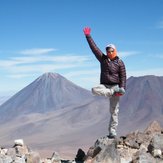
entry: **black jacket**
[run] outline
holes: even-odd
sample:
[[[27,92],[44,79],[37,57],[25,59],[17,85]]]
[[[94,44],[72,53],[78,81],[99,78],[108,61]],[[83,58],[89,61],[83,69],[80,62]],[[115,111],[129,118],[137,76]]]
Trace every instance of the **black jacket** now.
[[[101,67],[100,83],[103,84],[109,85],[113,85],[118,84],[120,88],[121,87],[126,88],[126,71],[125,66],[122,60],[117,57],[113,60],[110,60],[96,45],[94,41],[90,35],[88,36],[86,36],[86,38],[90,47],[92,51],[95,55],[98,60],[99,60]]]

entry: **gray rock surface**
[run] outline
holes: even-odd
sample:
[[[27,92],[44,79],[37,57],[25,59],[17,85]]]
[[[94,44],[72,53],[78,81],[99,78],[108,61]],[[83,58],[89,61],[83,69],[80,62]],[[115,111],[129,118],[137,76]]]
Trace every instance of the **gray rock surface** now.
[[[122,136],[118,139],[108,139],[108,137],[99,138],[92,147],[88,150],[87,155],[85,162],[86,163],[116,163],[163,163],[163,136],[162,129],[159,124],[159,123],[155,121],[149,125],[143,132],[137,131],[127,134],[126,136]]]
[[[120,157],[116,147],[117,145],[117,141],[113,139],[109,139],[106,135],[106,137],[99,138],[95,143],[93,147],[90,148],[87,154],[87,157],[85,161],[86,163],[88,162],[92,161],[91,163],[120,163]]]

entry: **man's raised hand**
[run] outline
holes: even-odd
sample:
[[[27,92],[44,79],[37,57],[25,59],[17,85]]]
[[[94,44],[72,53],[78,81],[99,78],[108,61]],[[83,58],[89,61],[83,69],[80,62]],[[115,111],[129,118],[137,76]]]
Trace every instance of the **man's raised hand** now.
[[[89,27],[85,27],[83,30],[83,31],[85,35],[86,36],[90,35],[91,31],[91,28]]]

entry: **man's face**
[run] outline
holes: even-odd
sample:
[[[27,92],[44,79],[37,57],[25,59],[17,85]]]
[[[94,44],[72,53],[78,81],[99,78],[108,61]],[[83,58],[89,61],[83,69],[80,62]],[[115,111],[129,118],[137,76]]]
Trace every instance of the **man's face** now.
[[[108,58],[112,60],[113,59],[117,56],[116,49],[110,48],[109,47],[106,51]]]

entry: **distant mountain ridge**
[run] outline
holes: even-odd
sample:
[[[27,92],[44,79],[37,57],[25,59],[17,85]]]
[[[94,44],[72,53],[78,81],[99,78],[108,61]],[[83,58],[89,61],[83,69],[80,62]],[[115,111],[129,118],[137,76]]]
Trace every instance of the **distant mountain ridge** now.
[[[163,126],[163,77],[153,76],[155,75],[148,75],[150,76],[134,77],[130,77],[127,81],[127,90],[125,95],[121,100],[120,107],[121,105],[120,114],[120,123],[124,124],[127,128],[131,129],[133,127],[139,129],[144,129],[149,122],[156,120]],[[134,123],[129,123],[132,122]]]

